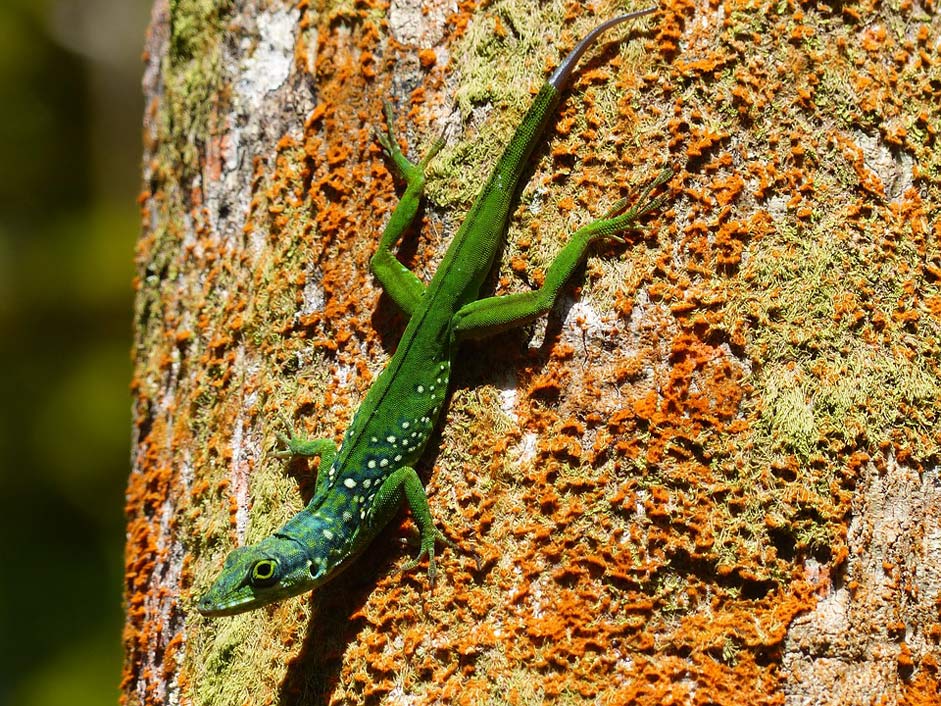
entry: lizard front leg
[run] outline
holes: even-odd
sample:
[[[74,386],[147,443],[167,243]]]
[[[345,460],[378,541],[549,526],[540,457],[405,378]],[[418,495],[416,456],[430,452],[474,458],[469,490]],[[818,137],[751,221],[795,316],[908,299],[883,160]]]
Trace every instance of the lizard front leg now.
[[[433,585],[436,577],[435,548],[436,542],[440,541],[453,549],[458,550],[457,545],[435,526],[429,507],[426,494],[419,477],[414,469],[406,466],[398,469],[386,478],[375,495],[372,508],[372,521],[384,524],[394,515],[404,495],[419,530],[421,547],[418,556],[403,566],[403,572],[415,568],[424,556],[428,556],[428,572],[429,582]]]
[[[279,431],[276,436],[282,448],[271,455],[278,459],[287,460],[300,457],[319,457],[320,461],[314,491],[316,496],[328,484],[329,470],[332,466],[337,453],[337,444],[331,439],[314,439],[310,440],[297,436],[292,427],[286,420],[282,420],[290,435]]]

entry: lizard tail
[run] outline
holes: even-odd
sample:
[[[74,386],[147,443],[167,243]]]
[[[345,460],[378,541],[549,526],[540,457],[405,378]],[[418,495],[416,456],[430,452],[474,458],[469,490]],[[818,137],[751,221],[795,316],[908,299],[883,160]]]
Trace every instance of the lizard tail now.
[[[615,17],[604,22],[595,28],[578,43],[564,59],[548,80],[549,84],[557,90],[561,91],[568,83],[571,75],[578,60],[599,35],[608,29],[618,24],[650,14],[656,11],[658,7],[650,7],[645,9]]]

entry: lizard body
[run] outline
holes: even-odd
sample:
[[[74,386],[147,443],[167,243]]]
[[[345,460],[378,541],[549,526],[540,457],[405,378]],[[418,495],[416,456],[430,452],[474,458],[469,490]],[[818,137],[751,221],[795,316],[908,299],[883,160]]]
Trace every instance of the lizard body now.
[[[591,243],[601,239],[615,239],[641,215],[657,207],[663,199],[647,200],[651,190],[668,179],[669,171],[658,176],[629,211],[622,200],[606,216],[578,230],[549,266],[543,286],[529,292],[479,299],[480,289],[502,244],[516,188],[530,156],[551,117],[579,57],[601,32],[622,22],[653,12],[655,7],[614,18],[597,27],[576,46],[543,85],[467,215],[428,286],[396,259],[391,251],[417,213],[423,189],[425,166],[443,144],[439,139],[417,165],[406,160],[392,134],[392,113],[386,105],[388,132],[379,138],[393,165],[407,185],[371,261],[373,272],[385,290],[410,319],[397,349],[356,412],[339,448],[329,439],[306,440],[281,435],[285,449],[279,456],[321,456],[314,494],[308,505],[277,531],[256,545],[234,549],[227,558],[223,570],[196,606],[206,616],[235,614],[311,590],[327,581],[359,554],[392,518],[404,497],[421,532],[421,551],[409,568],[427,554],[429,578],[434,581],[436,541],[453,545],[433,523],[422,484],[414,468],[433,431],[446,396],[454,353],[461,338],[480,337],[529,323],[550,309],[566,281],[584,258]]]

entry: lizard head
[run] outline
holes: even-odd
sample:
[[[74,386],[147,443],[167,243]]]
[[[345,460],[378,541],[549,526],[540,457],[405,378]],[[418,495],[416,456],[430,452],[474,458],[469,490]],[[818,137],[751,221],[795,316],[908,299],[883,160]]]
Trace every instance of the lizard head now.
[[[318,568],[296,540],[275,534],[255,545],[237,548],[231,552],[226,559],[223,569],[210,588],[197,602],[197,610],[203,615],[212,617],[236,614],[257,608],[279,600],[309,591],[323,581]]]

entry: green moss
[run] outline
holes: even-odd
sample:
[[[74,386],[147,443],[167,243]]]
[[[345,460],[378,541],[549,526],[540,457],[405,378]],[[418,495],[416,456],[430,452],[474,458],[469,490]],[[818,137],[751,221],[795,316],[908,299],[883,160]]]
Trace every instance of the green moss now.
[[[181,165],[188,171],[198,169],[199,146],[210,138],[210,116],[225,113],[221,104],[222,42],[225,20],[233,6],[231,0],[170,0],[170,50],[162,69],[165,90],[160,119],[160,137],[169,151],[163,155],[164,163]]]
[[[708,468],[721,482],[684,477],[671,456],[651,465],[642,457],[618,458],[624,477],[636,473],[635,487],[666,490],[677,544],[689,549],[693,535],[681,526],[697,495],[684,489],[693,484],[712,506],[701,511],[716,540],[705,561],[728,567],[745,567],[760,578],[784,582],[791,560],[776,561],[770,526],[801,550],[824,551],[838,535],[843,522],[830,491],[848,443],[870,448],[909,431],[917,460],[930,458],[938,449],[917,434],[938,421],[932,407],[940,392],[931,349],[913,339],[930,340],[931,323],[917,322],[918,337],[890,317],[906,290],[892,270],[918,267],[920,253],[901,247],[887,258],[865,249],[880,237],[883,220],[850,224],[841,208],[819,209],[800,222],[780,192],[761,205],[743,195],[739,211],[767,209],[775,225],[766,237],[749,242],[740,272],[706,272],[703,279],[728,299],[723,314],[727,327],[740,326],[745,350],[727,354],[749,371],[750,397],[741,417],[754,423],[746,431],[726,437],[711,430],[695,443],[713,455]],[[470,129],[435,161],[430,190],[439,204],[469,204],[522,114],[530,95],[563,48],[550,46],[541,28],[558,25],[563,5],[506,0],[488,5],[454,53],[455,65],[463,67],[457,100]],[[277,693],[277,684],[257,684],[258,674],[284,674],[275,664],[285,653],[273,629],[294,620],[298,603],[291,602],[273,619],[263,611],[223,621],[194,638],[196,702],[243,703],[249,694]],[[481,429],[503,439],[519,429],[502,409],[496,387],[454,391],[433,486],[475,469],[485,491],[497,484],[485,470],[490,449],[479,449]],[[173,12],[182,12],[173,58],[179,95],[211,95],[220,70],[216,27],[223,4],[175,3]],[[512,453],[507,453],[492,534],[519,526],[520,516],[558,531],[583,556],[581,541],[601,519],[619,528],[645,521],[613,511],[600,496],[580,516],[557,524],[523,501],[526,491]],[[277,327],[293,314],[291,296],[276,288],[278,266],[296,273],[309,258],[302,248],[287,246],[282,261],[263,261],[245,334],[283,362],[298,352],[284,349]],[[301,505],[295,484],[279,461],[264,459],[252,475],[249,541],[267,535]],[[602,122],[590,161],[608,163],[627,155],[642,137],[632,126],[615,126],[621,96],[613,81],[577,89],[568,101],[590,103]],[[686,256],[683,243],[664,243],[661,270],[653,274],[655,255],[633,252],[627,261],[599,260],[589,295],[607,303],[625,281],[634,291]],[[849,203],[859,178],[836,149],[809,146],[806,161],[813,165],[816,203]],[[712,83],[691,78],[682,99],[703,112],[698,123],[715,131],[732,129],[736,113],[727,102],[710,114],[710,100],[731,90],[733,76],[726,71]],[[269,424],[263,438],[272,439],[275,408],[289,412],[298,398],[321,399],[327,377],[310,380],[282,374],[262,413]],[[697,582],[662,566],[671,559],[657,557],[644,566],[654,577],[660,612],[679,616],[687,610],[688,588]],[[526,251],[517,248],[519,233],[511,231],[505,256],[526,252],[532,266],[544,268],[572,228],[593,216],[578,199],[569,224],[542,233]],[[537,176],[524,193],[523,229],[544,203],[568,197],[595,202],[563,169],[549,186]],[[500,673],[498,697],[514,688],[521,703],[543,703],[544,697],[530,671],[509,671],[499,650],[489,650],[477,665]],[[873,285],[868,305],[887,316],[883,331],[838,316],[834,301],[859,289],[859,281]],[[737,135],[736,155],[768,155],[779,164],[792,164],[786,139],[762,128]],[[174,146],[191,147],[209,134],[208,114],[188,116],[184,102],[172,103]],[[600,467],[553,462],[558,479],[576,484],[615,474],[611,460]],[[808,136],[818,128],[806,113],[789,114],[787,100],[771,103],[764,113]],[[834,106],[845,105],[845,125],[851,123],[850,93],[835,73],[824,81]],[[227,508],[220,501],[208,521],[216,541],[228,525]],[[641,567],[649,560],[647,545],[630,538],[621,543]],[[742,645],[731,637],[718,647],[726,663],[734,665]],[[579,141],[588,117],[575,110],[573,130],[558,140]],[[435,515],[445,521],[452,492],[435,497]],[[633,436],[647,449],[661,429],[644,429]],[[333,361],[317,356],[303,368],[327,373]],[[741,595],[740,587],[723,585],[715,589],[725,600]],[[289,227],[305,222],[305,213],[287,210]],[[580,502],[577,491],[561,493],[560,506]],[[685,202],[679,197],[676,217],[682,234]],[[620,194],[601,193],[597,211]],[[224,404],[213,387],[204,404]],[[304,241],[301,233],[284,234],[286,243]],[[627,62],[642,47],[625,44]],[[540,451],[530,466],[538,467],[548,455]],[[596,20],[588,15],[573,36]],[[743,28],[734,28],[733,36],[751,36]],[[632,136],[618,143],[619,129]],[[490,604],[501,600],[496,586]],[[322,675],[311,674],[312,689]],[[777,55],[767,63],[786,63]],[[798,478],[786,476],[796,466]]]
[[[762,326],[754,330],[754,354],[765,362],[757,381],[763,404],[761,415],[767,436],[761,440],[776,448],[794,452],[804,461],[813,451],[826,448],[827,439],[836,438],[847,444],[863,438],[875,444],[888,440],[899,426],[909,426],[914,433],[928,420],[924,415],[899,412],[906,408],[926,409],[941,393],[938,379],[930,365],[931,352],[921,347],[932,337],[910,337],[901,325],[891,323],[877,336],[884,342],[876,345],[863,334],[869,326],[837,315],[834,303],[842,296],[861,298],[861,305],[891,321],[891,315],[904,295],[903,280],[883,277],[882,270],[893,268],[891,261],[868,256],[838,235],[837,219],[830,217],[811,232],[781,227],[754,252],[748,268],[750,287],[736,303]],[[892,259],[898,268],[902,259],[914,264],[917,254],[900,249]],[[860,295],[858,282],[874,282],[877,286],[868,296]],[[922,458],[937,452],[930,443],[918,451]],[[925,318],[919,325],[931,330],[933,324]]]
[[[817,433],[811,396],[802,384],[797,374],[786,366],[778,366],[765,372],[764,385],[762,420],[766,425],[768,435],[778,449],[794,453],[802,460],[806,460],[815,446],[817,439]]]
[[[562,2],[542,3],[519,0],[502,0],[489,5],[485,14],[479,14],[453,52],[453,65],[461,68],[458,77],[460,82],[454,93],[465,129],[458,143],[445,149],[433,163],[428,189],[430,197],[437,203],[469,205],[485,179],[496,158],[502,151],[547,73],[583,34],[597,22],[597,15],[586,13],[577,26],[572,26],[566,42],[553,45],[544,28],[561,25],[566,5]],[[612,82],[593,87],[600,100],[602,113],[611,120],[605,123],[614,128],[620,92]],[[643,54],[643,47],[626,44],[619,49],[628,62],[638,62]]]
[[[263,612],[245,614],[214,622],[212,630],[201,630],[193,637],[199,641],[196,653],[202,655],[194,664],[196,672],[193,676],[193,702],[197,704],[245,703],[250,694],[277,694],[282,669],[272,668],[281,660],[283,653],[281,645],[270,639],[271,635],[263,628],[270,620],[270,616]]]

